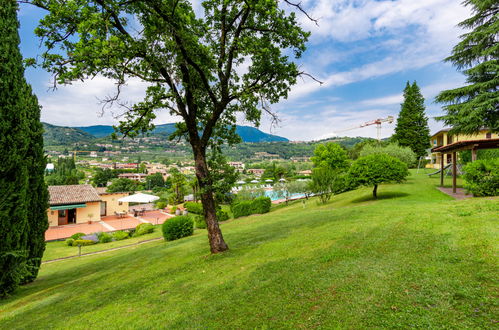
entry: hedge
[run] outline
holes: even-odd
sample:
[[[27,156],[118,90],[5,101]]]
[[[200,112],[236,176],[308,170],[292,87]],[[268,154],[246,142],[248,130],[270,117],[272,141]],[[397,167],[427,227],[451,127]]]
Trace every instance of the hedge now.
[[[201,203],[193,202],[186,202],[185,201],[184,206],[187,210],[189,213],[194,214],[202,215],[203,213],[203,207]]]
[[[74,240],[73,245],[74,246],[79,246],[77,245],[83,246],[92,245],[96,244],[96,242],[91,240],[85,240],[82,239],[78,240]]]
[[[135,232],[133,233],[133,237],[141,236],[146,234],[151,233],[154,231],[154,226],[150,223],[141,223],[143,224],[139,224],[135,229]]]
[[[261,214],[269,212],[271,207],[271,199],[267,197],[258,197],[251,201],[242,201],[235,204],[231,207],[235,219],[236,218],[253,214]]]
[[[164,222],[162,226],[163,236],[166,241],[170,241],[193,235],[194,230],[193,225],[193,219],[189,216],[177,216]]]

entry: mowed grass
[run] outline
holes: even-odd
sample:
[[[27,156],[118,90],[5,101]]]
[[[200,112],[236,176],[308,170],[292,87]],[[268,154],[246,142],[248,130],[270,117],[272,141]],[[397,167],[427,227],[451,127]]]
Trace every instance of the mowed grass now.
[[[371,189],[361,189],[336,196],[328,205],[318,205],[315,200],[308,201],[304,208],[301,202],[277,207],[269,214],[242,218],[224,223],[221,228],[230,247],[228,253],[209,255],[205,231],[196,231],[194,236],[171,242],[160,241],[97,255],[45,264],[35,282],[21,288],[11,297],[0,302],[0,328],[65,328],[78,329],[101,328],[319,328],[490,328],[497,327],[497,258],[499,198],[456,201],[434,189],[439,179],[413,174],[406,184],[380,186],[378,201],[371,200]]]

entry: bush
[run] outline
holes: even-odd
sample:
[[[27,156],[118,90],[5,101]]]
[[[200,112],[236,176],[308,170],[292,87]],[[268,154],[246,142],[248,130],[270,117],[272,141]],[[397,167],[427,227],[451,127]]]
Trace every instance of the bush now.
[[[162,226],[163,236],[166,241],[170,241],[178,239],[192,235],[194,230],[193,225],[193,221],[190,216],[178,216],[165,221]]]
[[[71,239],[76,240],[77,240],[86,235],[87,234],[81,233],[76,233],[72,235],[71,234]]]
[[[216,213],[218,222],[225,221],[229,220],[230,217],[229,217],[228,213],[222,210],[218,210]],[[204,222],[204,219],[203,220]]]
[[[154,226],[150,223],[141,223],[143,224],[139,224],[135,229],[135,231],[133,235],[134,237],[141,236],[146,234],[151,233],[154,231]]]
[[[73,238],[69,238],[65,240],[66,245],[69,246],[73,246],[74,240]]]
[[[74,240],[73,245],[74,246],[79,246],[77,245],[84,246],[92,245],[96,244],[96,242],[92,240],[78,239],[79,240]]]
[[[167,206],[167,202],[163,201],[159,201],[156,203],[156,207],[159,209],[163,209]]]
[[[107,243],[112,241],[113,240],[113,236],[110,234],[103,232],[102,232],[98,234],[99,242],[102,243]]]
[[[198,229],[206,229],[207,227],[206,222],[204,218],[204,216],[199,215],[195,215],[193,216],[195,227]]]
[[[252,201],[252,205],[253,213],[264,214],[262,213],[267,213],[270,211],[271,205],[271,199],[268,197],[259,197]]]
[[[246,216],[257,213],[261,214],[269,212],[271,207],[271,199],[267,197],[259,197],[251,201],[242,201],[235,204],[231,207],[234,217],[235,218]]]
[[[113,233],[113,238],[118,241],[119,240],[121,240],[129,238],[129,233],[125,231],[117,231]]]
[[[203,214],[203,207],[201,203],[193,202],[185,202],[184,205],[185,208],[189,213],[201,215]]]
[[[464,179],[466,182],[464,186],[466,190],[476,196],[499,196],[499,158],[486,160],[479,160],[467,164],[463,169],[464,173]]]

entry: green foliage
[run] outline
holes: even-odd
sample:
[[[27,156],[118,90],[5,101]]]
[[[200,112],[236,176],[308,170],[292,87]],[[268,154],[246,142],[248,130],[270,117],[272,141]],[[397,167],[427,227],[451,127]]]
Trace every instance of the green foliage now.
[[[396,143],[392,143],[385,146],[378,146],[370,144],[366,145],[360,152],[360,156],[363,157],[373,154],[386,154],[393,157],[398,159],[407,165],[407,167],[413,167],[416,163],[416,154],[412,151],[410,147],[404,147],[400,146]]]
[[[245,185],[245,186],[241,187],[243,188],[237,192],[237,194],[236,198],[241,201],[244,200],[252,200],[256,198],[265,196],[265,190],[262,188]]]
[[[342,176],[342,172],[333,170],[327,167],[319,167],[312,170],[312,179],[309,185],[309,189],[316,195],[317,195],[322,203],[327,203],[335,192],[340,190],[337,185],[341,182],[340,177]]]
[[[463,168],[464,173],[464,179],[466,182],[464,186],[466,190],[470,192],[475,196],[499,196],[499,158],[486,160],[479,160],[469,163]]]
[[[403,147],[410,147],[417,157],[426,156],[427,154],[427,149],[430,148],[430,133],[428,125],[428,119],[425,114],[425,110],[424,99],[416,82],[414,81],[412,85],[407,81],[404,91],[404,101],[401,106],[401,110],[397,119],[397,123],[395,128],[395,132],[392,138],[393,140]]]
[[[347,152],[339,144],[332,142],[330,142],[325,144],[321,144],[316,147],[314,151],[314,155],[311,159],[316,167],[328,168],[334,171],[339,170],[343,170],[347,168],[349,164]]]
[[[178,216],[173,218],[172,218],[163,223],[162,228],[163,236],[166,241],[171,241],[179,239],[185,237],[193,235],[194,230],[192,217],[188,216]]]
[[[271,207],[271,199],[267,197],[259,197],[251,201],[243,201],[235,203],[231,207],[232,213],[233,211],[234,218],[238,218],[243,216],[247,216],[253,214],[261,214],[269,212]]]
[[[377,199],[377,189],[379,184],[393,182],[399,183],[404,181],[409,174],[406,164],[394,157],[384,154],[373,154],[357,159],[352,165],[348,173],[349,179],[352,185],[357,186],[374,186],[373,193],[373,197]]]
[[[59,158],[55,164],[54,171],[46,176],[46,181],[48,185],[75,185],[79,183],[79,180],[84,178],[84,173],[76,169],[76,167],[73,157],[67,158]]]
[[[113,178],[117,178],[117,175],[113,170],[109,169],[105,169],[97,168],[92,178],[92,180],[95,186],[100,187],[106,187],[108,182],[112,180]]]
[[[92,245],[96,244],[96,242],[92,240],[78,239],[79,240],[74,240],[73,245],[74,246],[85,246]]]
[[[102,233],[98,233],[97,236],[99,240],[100,243],[107,243],[112,241],[113,239],[113,235],[110,234],[105,232],[100,232]]]
[[[110,193],[119,192],[134,192],[141,189],[142,187],[139,182],[130,179],[124,178],[118,178],[113,181],[112,184],[107,187],[107,192],[112,192]]]
[[[70,238],[69,238],[65,240],[66,245],[71,246],[73,246],[73,244],[75,240],[76,239]]]
[[[170,191],[171,193],[169,197],[169,204],[179,204],[183,203],[185,194],[186,194],[186,190],[185,186],[187,181],[185,176],[176,168],[172,168],[169,172],[170,175],[167,180],[171,186]]]
[[[222,210],[217,210],[216,214],[217,216],[217,221],[220,222],[229,220],[229,218],[230,218],[228,213]]]
[[[188,212],[193,214],[202,215],[203,213],[203,207],[201,203],[195,202],[185,202],[184,205]]]
[[[117,231],[112,234],[112,235],[114,239],[115,240],[117,241],[126,239],[130,237],[129,233],[125,231]]]
[[[477,150],[477,159],[480,160],[486,160],[499,158],[499,149],[480,149],[482,150]],[[467,150],[459,152],[459,156],[458,158],[461,162],[462,164],[466,164],[472,161],[472,159],[471,150]]]
[[[164,187],[165,185],[165,181],[161,173],[156,173],[146,177],[146,185],[147,189],[153,189],[156,187]]]
[[[167,207],[167,202],[163,201],[157,201],[156,203],[156,207],[159,209],[163,209]]]
[[[74,240],[75,240],[79,239],[87,234],[84,233],[76,233],[72,235],[71,234],[71,238]]]
[[[204,218],[204,216],[200,215],[193,215],[192,218],[193,216],[195,227],[198,229],[206,229],[207,227],[206,222]]]
[[[133,237],[141,236],[146,234],[151,233],[154,231],[154,226],[150,223],[141,223],[135,228],[135,232],[133,233]]]
[[[498,109],[499,99],[499,57],[497,38],[499,28],[497,10],[498,10],[497,1],[489,0],[482,1],[474,0],[466,0],[463,5],[471,7],[472,16],[458,24],[462,28],[471,30],[461,36],[461,40],[453,49],[452,55],[444,60],[453,63],[459,70],[466,69],[462,72],[466,75],[466,86],[444,91],[436,97],[436,101],[445,104],[444,109],[446,114],[438,119],[443,120],[445,124],[452,127],[451,133],[459,133],[472,134],[477,132],[484,127],[488,127],[494,132],[499,132],[499,113]]]

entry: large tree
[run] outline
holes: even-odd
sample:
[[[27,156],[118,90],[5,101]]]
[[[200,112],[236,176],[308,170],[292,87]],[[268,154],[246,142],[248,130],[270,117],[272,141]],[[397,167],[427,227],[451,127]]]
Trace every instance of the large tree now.
[[[156,110],[164,109],[183,119],[177,126],[176,136],[183,136],[191,144],[212,254],[228,249],[217,222],[212,177],[208,166],[207,153],[227,142],[232,143],[239,141],[234,128],[238,112],[247,120],[258,125],[262,111],[273,114],[268,106],[285,97],[301,72],[291,58],[300,58],[309,34],[299,27],[293,10],[302,11],[300,5],[289,0],[202,0],[204,14],[196,16],[189,0],[86,0],[74,1],[32,0],[31,3],[48,10],[47,16],[42,19],[36,33],[45,40],[47,50],[43,55],[43,67],[54,74],[54,82],[63,84],[100,74],[117,82],[117,94],[107,99],[110,103],[119,102],[119,93],[127,78],[133,77],[149,83],[144,100],[128,107],[125,118],[121,121],[120,131],[129,136],[151,129]],[[281,8],[285,4],[290,8]]]
[[[24,70],[19,45],[17,13],[17,3],[13,0],[0,0],[0,85],[0,193],[2,197],[0,205],[0,297],[9,294],[22,282],[32,281],[37,275],[44,248],[44,232],[48,225],[46,212],[47,194],[43,176],[45,168],[45,159],[43,153],[42,128],[39,120],[40,110],[35,96],[31,94],[31,89],[24,79]]]
[[[436,101],[445,104],[444,109],[446,114],[438,118],[452,127],[451,133],[458,133],[473,134],[485,127],[490,129],[494,132],[499,132],[499,4],[496,0],[465,0],[463,5],[471,7],[473,15],[458,25],[463,28],[471,31],[462,35],[461,40],[453,49],[452,55],[444,60],[452,63],[460,70],[464,69],[463,73],[466,77],[466,86],[444,91],[436,97]]]
[[[424,99],[416,82],[411,85],[408,81],[404,90],[404,100],[401,105],[401,109],[398,116],[393,139],[395,141],[401,146],[410,147],[418,157],[427,155],[427,149],[430,148],[430,133],[428,125],[428,119],[425,114],[425,110]]]

